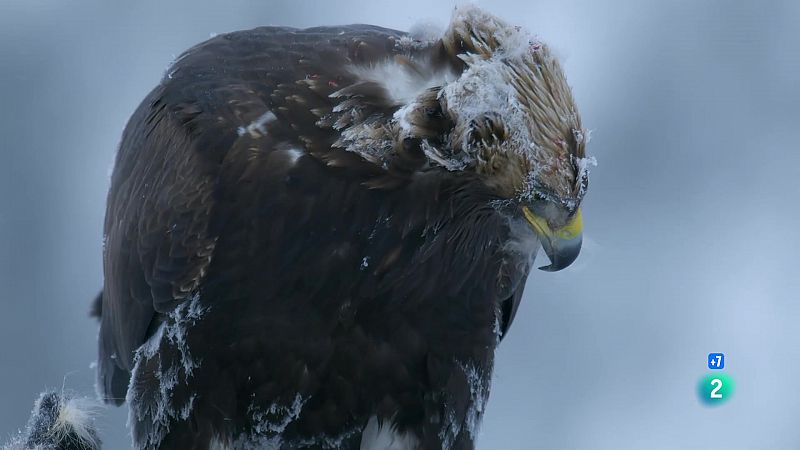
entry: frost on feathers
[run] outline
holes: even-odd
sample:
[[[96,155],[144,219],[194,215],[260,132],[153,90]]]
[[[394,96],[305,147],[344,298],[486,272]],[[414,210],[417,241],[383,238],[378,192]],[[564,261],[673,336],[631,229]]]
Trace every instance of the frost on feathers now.
[[[464,425],[474,441],[477,438],[485,407],[489,397],[490,385],[490,376],[471,362],[462,366],[470,388],[470,403]]]
[[[199,367],[199,361],[195,361],[189,352],[188,345],[186,341],[186,331],[197,322],[209,308],[201,306],[199,296],[195,294],[190,301],[182,304],[169,314],[170,324],[166,329],[166,335],[170,342],[179,349],[181,356],[181,363],[187,376],[191,375],[194,368]]]
[[[458,55],[467,65],[465,72],[455,81],[442,88],[441,96],[448,112],[458,123],[452,137],[452,143],[477,157],[475,146],[470,144],[470,124],[489,113],[501,117],[505,129],[508,133],[503,143],[508,152],[516,153],[531,163],[527,177],[530,181],[521,187],[520,198],[526,199],[538,194],[549,194],[562,203],[568,200],[580,201],[579,193],[568,181],[577,178],[575,165],[568,156],[572,144],[582,156],[585,142],[577,137],[585,135],[571,93],[559,63],[546,45],[520,28],[511,26],[476,7],[458,8],[444,39],[445,45],[455,48],[457,42],[467,46],[468,52]]]
[[[180,384],[184,384],[187,378],[191,377],[193,370],[200,366],[201,360],[192,357],[187,340],[188,330],[199,321],[208,308],[201,305],[199,295],[195,294],[190,300],[179,305],[168,316],[167,320],[159,326],[158,330],[136,351],[131,379],[126,400],[130,406],[128,423],[133,429],[134,440],[139,447],[157,446],[168,432],[170,422],[174,420],[185,420],[189,418],[196,398],[194,392],[179,396],[175,396],[175,389]],[[149,389],[147,385],[137,384],[136,380],[148,378],[145,371],[151,371],[151,378],[157,379],[157,389]]]
[[[441,37],[444,32],[444,27],[438,22],[434,20],[424,20],[416,23],[409,28],[409,37],[416,41],[428,43],[434,42]]]
[[[386,60],[349,68],[356,81],[330,95],[337,102],[330,117],[320,120],[318,126],[330,126],[341,134],[334,146],[358,153],[367,160],[388,170],[397,150],[407,138],[419,139],[421,149],[427,158],[427,167],[438,166],[453,171],[487,167],[495,171],[492,181],[502,186],[502,192],[526,201],[540,195],[570,208],[580,203],[586,185],[585,170],[578,160],[583,159],[588,135],[582,127],[572,94],[560,65],[548,46],[519,27],[512,26],[476,7],[457,8],[447,29],[434,40],[428,27],[397,38],[399,53]],[[436,65],[426,50],[438,46],[464,63],[464,67]],[[431,128],[426,113],[439,109],[453,128]],[[390,116],[363,99],[373,94],[377,86],[387,96],[372,100],[393,108]],[[513,167],[515,171],[502,171],[495,167]],[[491,129],[480,125],[492,121]]]
[[[320,434],[311,439],[301,439],[294,443],[298,448],[314,447],[318,447],[324,450],[338,450],[342,448],[349,448],[354,439],[358,439],[362,433],[361,427],[353,427],[348,430],[343,431],[337,435],[332,435]]]
[[[477,439],[485,407],[489,397],[491,372],[487,369],[480,368],[474,362],[457,362],[458,366],[462,372],[463,380],[469,389],[469,400],[466,405],[466,410],[457,409],[453,405],[446,402],[444,416],[439,433],[439,437],[442,443],[442,449],[447,450],[453,447],[462,433],[468,433],[472,441]]]
[[[288,425],[297,419],[302,411],[303,406],[308,399],[297,394],[291,404],[287,406],[275,403],[265,409],[253,404],[247,409],[254,426],[251,434],[238,437],[233,443],[233,448],[240,449],[255,449],[277,450],[283,448],[284,443],[281,436]]]
[[[65,450],[100,450],[100,443],[94,423],[94,414],[99,405],[88,399],[68,396],[62,392],[43,392],[36,401],[25,431],[3,447],[4,450],[37,450],[42,449]]]
[[[398,45],[401,49],[406,50],[427,46],[439,39],[443,33],[443,28],[438,22],[432,21],[422,21],[411,26],[409,30],[408,35],[404,36],[398,41]]]

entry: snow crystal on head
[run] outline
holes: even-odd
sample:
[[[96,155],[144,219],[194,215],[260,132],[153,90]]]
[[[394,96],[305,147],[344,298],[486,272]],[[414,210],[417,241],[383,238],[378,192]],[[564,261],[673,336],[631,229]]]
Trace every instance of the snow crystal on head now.
[[[427,21],[419,22],[411,26],[407,35],[400,37],[396,43],[397,48],[405,52],[411,51],[411,50],[424,48],[432,44],[440,38],[444,29],[439,23],[432,21]]]
[[[388,170],[408,138],[419,139],[419,147],[427,158],[425,167],[436,166],[452,171],[471,170],[481,175],[503,198],[525,200],[543,192],[563,204],[580,204],[585,186],[585,165],[581,166],[587,135],[581,125],[571,92],[559,63],[546,46],[523,29],[511,25],[480,9],[471,6],[456,9],[449,27],[437,40],[431,40],[432,27],[422,26],[396,40],[396,57],[348,68],[356,81],[329,95],[336,104],[329,115],[320,117],[317,126],[333,128],[341,134],[333,146],[357,153],[377,166]],[[393,108],[390,118],[386,113],[387,106]]]
[[[433,20],[427,20],[418,22],[410,27],[409,31],[409,35],[413,40],[428,43],[434,42],[440,38],[444,32],[444,27],[439,23]]]
[[[582,198],[585,194],[588,179],[590,171],[589,166],[596,167],[598,162],[594,156],[587,156],[589,157],[576,158],[576,164],[578,173],[577,180],[579,184],[578,189],[578,198]],[[588,143],[589,139],[588,134],[585,142]]]
[[[526,116],[516,99],[516,92],[514,88],[507,80],[510,75],[507,66],[493,59],[487,60],[480,60],[476,59],[458,80],[445,86],[439,95],[446,101],[448,112],[457,123],[467,126],[474,120],[478,120],[488,112],[499,112],[510,129],[523,135],[517,137],[530,143],[531,137],[527,131]],[[469,133],[462,129],[457,131],[458,142],[453,142],[464,147],[468,146]]]
[[[445,46],[455,44],[456,38],[460,41],[466,40],[475,46],[473,51],[484,56],[488,56],[499,51],[505,56],[510,58],[519,57],[526,52],[529,44],[535,39],[521,27],[511,26],[488,12],[474,5],[465,5],[456,8],[444,37]]]
[[[394,105],[398,106],[407,104],[413,101],[428,89],[442,85],[455,78],[450,71],[431,71],[427,73],[419,73],[402,60],[389,59],[378,63],[364,66],[356,65],[349,68],[350,72],[360,80],[375,83],[383,87]],[[342,112],[351,108],[347,104],[343,103],[334,107],[333,112]],[[348,89],[344,89],[331,94],[332,99],[339,97]]]
[[[502,127],[508,134],[490,149],[492,154],[500,153],[515,158],[525,176],[509,173],[513,187],[523,199],[533,195],[535,191],[542,190],[562,201],[569,199],[580,202],[583,171],[577,165],[577,158],[583,158],[586,134],[581,125],[571,92],[560,65],[547,46],[521,28],[512,26],[486,12],[474,7],[458,8],[443,39],[443,46],[466,63],[466,68],[458,79],[446,85],[440,93],[440,98],[456,125],[451,137],[452,145],[471,156],[473,164],[487,159],[472,141],[472,123],[482,123],[487,116],[499,117]],[[533,179],[533,183],[526,183],[524,178]]]

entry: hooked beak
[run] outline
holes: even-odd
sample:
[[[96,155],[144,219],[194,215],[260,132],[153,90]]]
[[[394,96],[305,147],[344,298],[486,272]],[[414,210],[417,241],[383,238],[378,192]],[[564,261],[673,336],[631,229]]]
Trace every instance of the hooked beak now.
[[[522,210],[526,219],[538,235],[543,248],[550,260],[551,265],[539,267],[540,270],[554,272],[568,267],[579,255],[582,242],[582,220],[581,209],[577,210],[573,216],[563,227],[552,229],[545,219],[534,214],[527,206],[523,206]]]

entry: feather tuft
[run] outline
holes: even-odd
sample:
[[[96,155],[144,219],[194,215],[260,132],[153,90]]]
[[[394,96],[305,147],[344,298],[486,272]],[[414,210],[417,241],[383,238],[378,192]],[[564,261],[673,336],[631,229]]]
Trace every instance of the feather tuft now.
[[[66,394],[52,391],[47,391],[42,393],[36,401],[25,431],[4,446],[2,450],[32,450],[37,449],[60,450],[98,450],[102,447],[95,425],[95,417],[101,405],[94,401],[87,398],[71,397]]]

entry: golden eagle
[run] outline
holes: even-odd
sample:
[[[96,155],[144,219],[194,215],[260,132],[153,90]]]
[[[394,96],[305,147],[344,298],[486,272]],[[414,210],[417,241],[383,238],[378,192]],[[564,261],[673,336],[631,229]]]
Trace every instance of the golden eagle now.
[[[458,8],[446,30],[436,38],[365,25],[308,28],[264,27],[215,36],[183,53],[133,114],[123,135],[111,181],[105,222],[104,287],[95,310],[100,317],[98,385],[105,401],[129,404],[133,442],[136,449],[272,448],[276,449],[472,449],[489,391],[495,349],[513,321],[537,249],[541,245],[552,263],[545,270],[560,270],[575,260],[581,246],[581,202],[587,186],[584,131],[563,71],[547,46],[525,32],[477,8]]]

